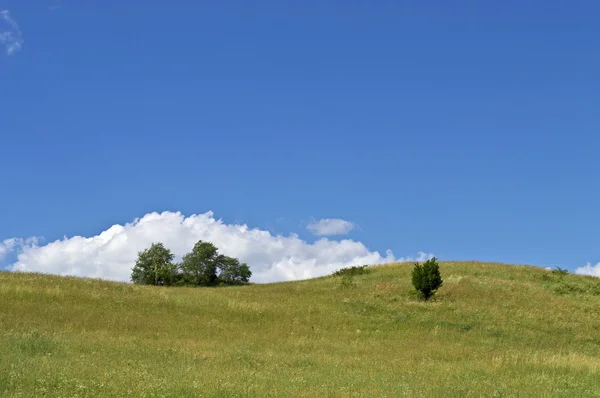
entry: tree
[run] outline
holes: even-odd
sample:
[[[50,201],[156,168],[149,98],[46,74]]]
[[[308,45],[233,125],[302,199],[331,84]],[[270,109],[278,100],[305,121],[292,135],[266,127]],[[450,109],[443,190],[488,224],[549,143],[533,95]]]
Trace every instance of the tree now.
[[[211,286],[217,284],[217,271],[219,259],[218,250],[212,243],[199,240],[194,246],[191,252],[183,256],[180,267],[185,277],[189,277],[193,284],[204,286]]]
[[[212,243],[199,240],[194,246],[191,252],[184,255],[180,264],[173,263],[174,256],[169,249],[165,248],[162,243],[153,243],[150,248],[138,253],[138,258],[132,270],[131,279],[135,284],[165,285],[184,286],[188,285],[201,286],[215,286],[220,284],[231,285],[247,284],[252,274],[248,266],[237,259],[219,254],[217,249]]]
[[[219,281],[225,284],[235,285],[247,283],[249,280],[252,274],[246,263],[240,263],[238,259],[221,255],[217,266],[220,268]]]
[[[190,284],[200,286],[214,286],[219,284],[234,285],[247,283],[252,274],[247,264],[241,263],[238,259],[219,254],[217,248],[211,243],[200,240],[194,246],[191,252],[183,256],[180,268],[182,272],[181,277],[182,284]]]
[[[420,297],[425,300],[429,300],[442,285],[443,281],[440,274],[439,266],[435,257],[427,261],[422,265],[415,263],[412,273],[412,282]]]
[[[132,270],[131,279],[133,283],[138,284],[161,285],[168,285],[173,284],[177,276],[177,265],[172,263],[174,256],[169,249],[165,248],[163,244],[159,243],[153,243],[150,248],[138,253],[138,258]]]

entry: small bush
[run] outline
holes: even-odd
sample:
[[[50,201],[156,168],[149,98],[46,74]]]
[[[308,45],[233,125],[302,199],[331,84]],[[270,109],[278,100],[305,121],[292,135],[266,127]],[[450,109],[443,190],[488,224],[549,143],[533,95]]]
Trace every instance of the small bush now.
[[[366,274],[367,274],[373,271],[372,270],[368,265],[364,265],[360,266],[355,266],[343,268],[334,272],[332,275],[335,276],[354,276]]]
[[[563,269],[557,266],[552,272],[554,274],[558,274],[560,276],[564,276],[568,274],[569,273],[567,269]]]
[[[412,273],[412,282],[417,292],[418,296],[422,299],[427,300],[431,298],[443,283],[436,257],[428,260],[422,265],[415,263]]]

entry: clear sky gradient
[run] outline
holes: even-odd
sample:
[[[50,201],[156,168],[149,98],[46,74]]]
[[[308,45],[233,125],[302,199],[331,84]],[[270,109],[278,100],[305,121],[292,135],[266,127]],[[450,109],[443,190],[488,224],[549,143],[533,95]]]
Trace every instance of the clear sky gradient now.
[[[144,1],[90,1],[0,0],[0,5],[18,25],[23,41],[20,49],[9,54],[5,43],[0,48],[0,240],[42,235],[46,242],[76,235],[95,236],[115,224],[123,224],[152,211],[180,211],[186,215],[211,211],[227,223],[240,223],[286,236],[294,232],[309,243],[316,239],[306,227],[314,219],[339,218],[358,225],[346,236],[382,253],[389,249],[399,256],[423,251],[444,259],[470,259],[574,268],[600,261],[600,187],[598,154],[600,147],[600,3],[596,1],[299,1]],[[15,29],[0,19],[0,32]]]

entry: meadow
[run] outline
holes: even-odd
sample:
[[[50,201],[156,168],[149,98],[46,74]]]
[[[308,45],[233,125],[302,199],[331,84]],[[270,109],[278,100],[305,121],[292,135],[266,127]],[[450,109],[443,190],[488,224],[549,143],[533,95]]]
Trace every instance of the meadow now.
[[[412,263],[377,265],[370,273],[350,278],[330,276],[304,281],[216,288],[183,288],[143,286],[97,280],[0,271],[0,397],[368,397],[510,397],[600,397],[600,279],[545,270],[537,267],[473,262],[439,262],[444,284],[431,302],[419,301],[412,293],[410,277]]]

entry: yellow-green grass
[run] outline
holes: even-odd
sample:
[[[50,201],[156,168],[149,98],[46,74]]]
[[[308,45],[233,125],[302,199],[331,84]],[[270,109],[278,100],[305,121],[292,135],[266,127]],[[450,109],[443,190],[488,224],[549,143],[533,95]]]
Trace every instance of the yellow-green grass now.
[[[432,396],[536,396],[600,397],[600,279],[555,273],[535,267],[467,262],[441,262],[440,267],[445,284],[432,302],[420,302],[411,293],[411,264],[392,264],[374,267],[372,273],[354,277],[353,281],[331,276],[306,281],[219,288],[163,288],[33,274],[0,273],[0,396],[40,397],[45,396],[81,397],[86,396],[260,397],[341,396],[371,397]]]

